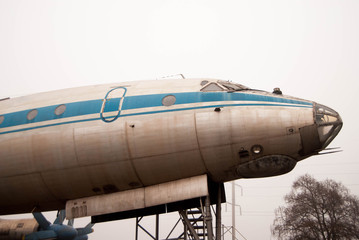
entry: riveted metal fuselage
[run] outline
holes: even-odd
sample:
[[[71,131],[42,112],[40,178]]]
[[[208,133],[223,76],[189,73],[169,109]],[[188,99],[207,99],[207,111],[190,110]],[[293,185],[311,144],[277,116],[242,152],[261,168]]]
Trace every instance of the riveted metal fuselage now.
[[[223,182],[245,177],[261,177],[278,175],[289,171],[294,167],[296,162],[316,153],[320,149],[309,149],[303,155],[303,145],[302,128],[315,125],[313,102],[267,92],[251,90],[241,91],[228,91],[211,88],[207,91],[201,91],[204,80],[207,85],[218,81],[211,79],[187,79],[183,80],[165,80],[134,82],[69,89],[0,101],[0,196],[0,214],[30,212],[35,206],[40,210],[62,209],[68,200],[128,190],[195,176],[206,174],[215,182]]]

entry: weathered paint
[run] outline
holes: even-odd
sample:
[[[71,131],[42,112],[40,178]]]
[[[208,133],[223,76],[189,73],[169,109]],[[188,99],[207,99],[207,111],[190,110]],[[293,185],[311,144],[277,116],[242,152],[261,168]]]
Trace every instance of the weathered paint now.
[[[232,92],[200,92],[202,79],[188,79],[184,80],[163,80],[134,82],[69,89],[0,101],[0,115],[5,117],[0,127],[0,214],[26,212],[31,211],[35,206],[39,210],[63,209],[66,201],[97,195],[139,188],[190,177],[206,174],[214,181],[222,182],[244,177],[238,174],[237,166],[267,155],[285,155],[297,161],[303,158],[299,153],[302,148],[300,128],[314,124],[313,102],[291,97],[258,91]],[[162,106],[162,98],[168,95],[176,96],[175,104],[170,106]],[[104,107],[104,100],[115,89],[120,90],[114,97],[114,103]],[[32,109],[38,109],[38,116],[30,121],[26,119],[26,114]],[[66,110],[60,117],[53,113],[58,105],[66,105]],[[250,153],[253,145],[262,145],[263,151],[258,154]],[[240,157],[239,151],[248,151],[247,156]],[[213,82],[218,80],[206,79]]]
[[[66,217],[70,219],[88,216],[93,216],[111,213],[120,212],[156,206],[195,198],[204,197],[209,194],[207,179],[207,175],[201,175],[193,177],[164,183],[151,186],[118,192],[110,194],[101,195],[73,200],[68,201],[66,204]],[[181,192],[177,190],[181,188]]]
[[[20,240],[24,239],[25,235],[26,235],[38,230],[39,225],[35,219],[20,219],[16,220],[0,220],[0,240]]]

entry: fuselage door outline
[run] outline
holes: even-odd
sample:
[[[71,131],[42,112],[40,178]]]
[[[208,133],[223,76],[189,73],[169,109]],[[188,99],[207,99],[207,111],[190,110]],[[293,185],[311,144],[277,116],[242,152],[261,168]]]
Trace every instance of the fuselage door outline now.
[[[123,102],[125,96],[127,92],[127,88],[123,87],[116,87],[107,92],[103,101],[100,113],[100,116],[103,121],[109,123],[114,121],[119,117],[121,113],[121,109]]]

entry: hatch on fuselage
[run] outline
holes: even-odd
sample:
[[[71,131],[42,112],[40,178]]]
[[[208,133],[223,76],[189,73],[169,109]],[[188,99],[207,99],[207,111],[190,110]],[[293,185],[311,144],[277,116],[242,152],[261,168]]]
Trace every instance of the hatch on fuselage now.
[[[101,109],[100,115],[102,120],[106,122],[111,122],[115,120],[119,117],[121,110],[123,99],[127,91],[128,90],[124,87],[117,87],[113,89],[109,91],[108,91],[103,100],[103,103]]]

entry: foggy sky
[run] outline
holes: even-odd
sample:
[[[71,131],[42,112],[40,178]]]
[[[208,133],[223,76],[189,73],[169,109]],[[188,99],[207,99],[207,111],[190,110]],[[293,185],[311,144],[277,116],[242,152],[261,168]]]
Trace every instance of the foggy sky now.
[[[274,209],[283,204],[283,196],[289,192],[293,181],[307,172],[319,180],[330,178],[341,182],[355,194],[359,195],[359,163],[356,151],[359,145],[357,108],[359,84],[359,1],[355,0],[250,0],[215,0],[164,0],[104,1],[84,0],[80,1],[20,0],[0,0],[0,98],[19,96],[31,93],[88,85],[135,80],[156,79],[170,75],[182,73],[186,77],[208,77],[234,81],[256,89],[271,91],[275,87],[280,87],[284,94],[316,101],[332,108],[339,112],[345,123],[342,130],[329,147],[340,147],[345,151],[335,154],[312,157],[299,163],[293,171],[283,176],[261,179],[241,180],[235,181],[243,188],[243,196],[238,186],[237,201],[241,209],[236,218],[238,230],[248,239],[270,239],[270,226],[274,218]],[[134,239],[134,219],[94,225],[95,232],[90,235],[90,240]],[[161,215],[162,228],[160,237],[165,237],[170,230],[165,223],[176,219],[177,214]],[[230,206],[226,212],[223,204],[223,224],[231,225]],[[84,225],[90,220],[75,221],[75,226]],[[47,214],[49,220],[54,221],[55,212]],[[227,190],[227,199],[231,200],[231,192]]]

